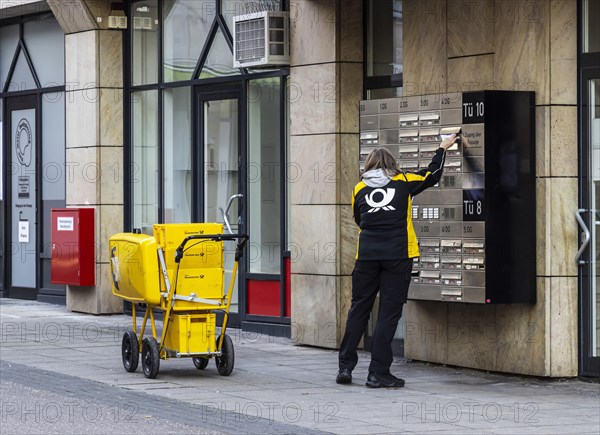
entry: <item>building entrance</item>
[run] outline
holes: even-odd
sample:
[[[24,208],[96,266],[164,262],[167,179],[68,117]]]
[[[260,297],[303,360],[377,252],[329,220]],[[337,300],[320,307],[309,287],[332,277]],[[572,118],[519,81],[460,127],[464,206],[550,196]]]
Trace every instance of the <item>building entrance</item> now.
[[[196,187],[194,211],[195,221],[212,222],[223,222],[222,211],[232,195],[245,192],[241,174],[242,147],[241,120],[241,86],[235,85],[202,86],[197,91],[198,126],[194,150],[197,157],[193,160],[203,165],[200,170],[195,171],[197,180],[192,184]],[[240,298],[243,279],[246,269],[244,264],[240,264],[238,277],[231,304],[229,324],[233,326],[239,326]],[[242,213],[246,199],[246,195],[233,203],[229,213],[232,233],[246,232]],[[235,242],[225,242],[225,282],[230,283],[234,259]]]
[[[580,208],[577,217],[580,224],[581,243],[577,258],[579,269],[580,306],[581,310],[580,371],[583,376],[600,376],[600,68],[590,68],[583,71],[582,78],[582,140],[580,182]]]
[[[8,182],[7,191],[7,229],[6,233],[7,291],[9,297],[25,299],[37,299],[38,287],[38,260],[39,256],[38,239],[38,228],[37,167],[39,143],[38,136],[38,113],[37,96],[10,98],[6,100],[6,122],[4,126],[8,159],[6,167],[10,169],[7,175]]]

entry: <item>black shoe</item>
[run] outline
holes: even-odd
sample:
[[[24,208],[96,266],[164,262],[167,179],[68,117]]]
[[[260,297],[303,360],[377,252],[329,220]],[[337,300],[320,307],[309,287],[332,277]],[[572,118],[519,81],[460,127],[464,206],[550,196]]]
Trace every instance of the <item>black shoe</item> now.
[[[336,378],[336,382],[339,384],[350,384],[352,381],[352,374],[351,370],[346,368],[347,369],[340,369],[338,373]]]
[[[367,387],[374,388],[399,388],[405,386],[405,381],[390,374],[380,374],[372,372],[369,372],[366,384]]]

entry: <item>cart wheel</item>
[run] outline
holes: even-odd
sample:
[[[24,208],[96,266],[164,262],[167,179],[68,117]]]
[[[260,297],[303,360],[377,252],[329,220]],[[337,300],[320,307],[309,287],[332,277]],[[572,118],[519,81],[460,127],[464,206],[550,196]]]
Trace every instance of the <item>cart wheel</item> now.
[[[209,358],[195,357],[193,358],[193,362],[196,368],[200,370],[204,370],[207,366],[209,362]]]
[[[151,337],[143,338],[142,347],[142,364],[144,375],[148,378],[153,379],[157,376],[159,369],[160,362],[159,347],[157,342],[155,338]]]
[[[221,351],[221,356],[215,357],[217,369],[220,375],[225,376],[229,376],[234,368],[234,359],[235,359],[233,343],[231,338],[226,334],[225,334]],[[218,344],[218,338],[217,341]]]
[[[139,344],[137,336],[134,331],[128,331],[123,335],[122,344],[122,358],[124,367],[127,372],[133,372],[137,369],[139,360]]]

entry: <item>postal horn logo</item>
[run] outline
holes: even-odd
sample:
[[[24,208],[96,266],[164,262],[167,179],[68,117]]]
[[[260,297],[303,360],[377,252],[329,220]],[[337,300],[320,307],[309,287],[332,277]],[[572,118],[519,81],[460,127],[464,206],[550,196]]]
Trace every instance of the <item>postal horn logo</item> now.
[[[395,188],[387,188],[387,190],[381,189],[383,188],[379,188],[374,190],[369,194],[365,197],[367,204],[372,208],[367,212],[372,213],[377,212],[381,209],[387,211],[396,210],[393,206],[389,205],[393,199],[395,194]]]
[[[32,159],[32,137],[31,128],[29,123],[27,119],[23,118],[19,122],[16,129],[15,140],[15,148],[17,157],[21,165],[28,167],[30,166]]]

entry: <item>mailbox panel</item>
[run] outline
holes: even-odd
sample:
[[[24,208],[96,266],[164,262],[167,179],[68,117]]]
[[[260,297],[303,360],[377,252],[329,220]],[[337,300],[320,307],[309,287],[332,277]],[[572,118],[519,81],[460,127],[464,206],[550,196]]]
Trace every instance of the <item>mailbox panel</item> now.
[[[447,150],[443,176],[438,184],[413,198],[412,211],[413,226],[419,241],[421,257],[415,261],[415,271],[408,299],[471,303],[535,303],[535,275],[535,96],[533,92],[497,91],[480,91],[451,94],[436,94],[362,102],[360,107],[379,108],[380,124],[392,129],[393,133],[372,130],[371,134],[390,139],[391,134],[398,135],[396,158],[402,171],[415,171],[426,168],[440,143],[440,135],[460,130],[460,136],[468,141],[468,147],[462,143]],[[361,161],[375,145],[368,146],[361,140]]]
[[[51,266],[51,283],[64,284],[74,286],[95,286],[95,259],[94,208],[74,208],[72,209],[51,209],[51,223],[52,227],[51,238],[52,255]]]

